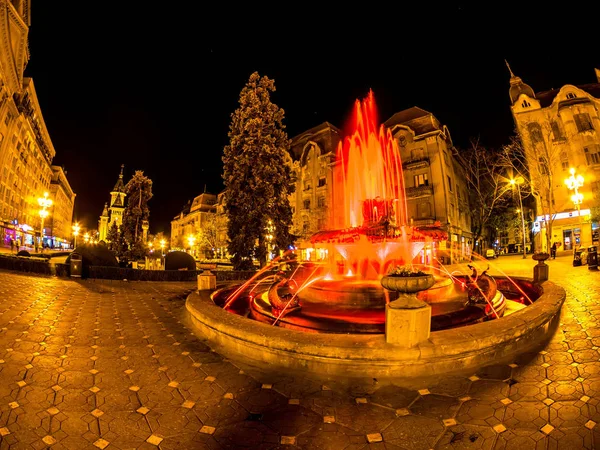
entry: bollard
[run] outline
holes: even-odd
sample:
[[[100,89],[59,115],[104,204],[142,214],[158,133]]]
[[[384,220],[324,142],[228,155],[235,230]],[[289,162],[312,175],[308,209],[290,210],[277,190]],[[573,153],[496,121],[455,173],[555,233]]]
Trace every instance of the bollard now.
[[[539,262],[534,266],[533,273],[533,282],[540,283],[548,280],[549,274],[549,266],[544,262],[551,256],[547,253],[536,253],[531,258]]]
[[[209,270],[205,270],[202,274],[198,275],[198,290],[212,290],[216,289],[216,275]]]

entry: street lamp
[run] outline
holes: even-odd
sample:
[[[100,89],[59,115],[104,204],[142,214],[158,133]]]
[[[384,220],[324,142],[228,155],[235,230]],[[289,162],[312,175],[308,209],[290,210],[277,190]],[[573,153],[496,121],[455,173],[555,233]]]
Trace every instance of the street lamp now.
[[[164,250],[166,243],[164,239],[161,239],[160,243],[161,249],[161,264],[163,267],[164,269]]]
[[[523,242],[523,259],[526,259],[526,230],[524,217],[524,213],[522,203],[522,199],[520,190],[520,186],[524,181],[522,177],[518,177],[518,178],[510,180],[510,184],[514,186],[515,184],[517,187],[521,217],[522,224]]]
[[[41,251],[43,254],[43,249],[44,245],[43,241],[44,233],[44,220],[50,213],[46,210],[52,205],[52,200],[48,198],[48,192],[44,192],[44,196],[39,198],[38,199],[38,204],[40,205],[41,209],[39,212],[41,219],[40,237],[41,245]]]
[[[90,236],[88,232],[86,232],[84,236],[84,242],[87,244],[89,242],[90,238]]]
[[[187,239],[188,239],[188,243],[190,248],[190,253],[193,257],[193,247],[196,239],[193,235],[189,235]]]
[[[569,190],[573,190],[574,194],[570,197],[576,207],[578,212],[579,228],[579,246],[582,247],[583,228],[581,216],[580,206],[583,200],[583,194],[578,192],[578,188],[582,187],[584,182],[584,178],[580,175],[575,176],[575,169],[571,167],[570,172],[570,177],[564,180]],[[574,247],[574,252],[576,249],[576,244]]]
[[[74,248],[76,248],[76,243],[77,237],[79,233],[80,227],[77,221],[72,227],[74,239]]]

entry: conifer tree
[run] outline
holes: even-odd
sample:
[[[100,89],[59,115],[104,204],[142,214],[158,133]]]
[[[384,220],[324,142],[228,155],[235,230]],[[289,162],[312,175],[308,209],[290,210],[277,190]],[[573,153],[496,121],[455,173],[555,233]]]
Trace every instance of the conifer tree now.
[[[148,205],[148,201],[152,198],[152,180],[145,176],[143,171],[137,170],[124,189],[127,196],[127,203],[123,215],[121,228],[128,251],[128,256],[132,259],[138,259],[145,256],[145,244],[142,242],[143,234],[142,224],[148,220],[150,213]]]
[[[106,239],[108,248],[118,254],[120,250],[121,245],[120,240],[120,235],[118,227],[116,221],[114,221],[111,226],[107,234]]]
[[[251,269],[253,257],[258,259],[262,266],[266,263],[267,249],[266,231],[270,220],[274,228],[274,243],[276,249],[286,250],[293,242],[289,231],[292,221],[292,212],[288,196],[295,190],[291,175],[290,141],[285,130],[283,109],[271,102],[271,93],[275,91],[275,85],[273,80],[254,72],[240,93],[239,106],[231,116],[231,121],[228,135],[229,143],[224,149],[223,159],[224,167],[223,178],[226,189],[225,198],[225,209],[228,219],[229,253],[233,255],[232,261],[235,270]]]

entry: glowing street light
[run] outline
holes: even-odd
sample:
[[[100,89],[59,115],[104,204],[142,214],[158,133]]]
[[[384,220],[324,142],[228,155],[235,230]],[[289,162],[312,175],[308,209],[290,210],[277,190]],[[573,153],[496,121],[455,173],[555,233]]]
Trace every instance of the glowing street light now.
[[[84,242],[87,244],[89,242],[90,238],[90,236],[88,232],[86,232],[84,236]]]
[[[77,238],[77,237],[79,233],[80,227],[78,222],[76,222],[72,227],[74,239],[74,248],[76,248]]]
[[[576,207],[578,212],[579,228],[579,246],[582,246],[583,228],[581,216],[580,206],[583,200],[583,194],[578,192],[578,188],[582,187],[584,182],[584,178],[580,175],[575,176],[575,169],[571,167],[570,172],[570,177],[564,180],[565,183],[569,190],[573,190],[574,194],[570,197]],[[573,246],[575,252],[577,245]]]
[[[516,185],[517,187],[521,217],[522,224],[523,242],[523,259],[526,259],[526,230],[524,217],[524,213],[522,203],[522,199],[520,190],[520,186],[524,181],[523,177],[518,177],[515,179],[511,179],[510,182],[511,185]]]
[[[196,239],[195,236],[191,235],[189,235],[187,239],[188,239],[188,243],[190,248],[190,254],[194,255],[193,254],[193,247]]]
[[[44,222],[45,218],[49,215],[48,208],[52,206],[52,200],[47,197],[49,196],[48,192],[44,192],[44,196],[39,198],[38,199],[38,203],[42,209],[38,212],[41,218],[40,239],[41,246],[41,250],[42,254],[44,245],[43,243],[44,231]]]

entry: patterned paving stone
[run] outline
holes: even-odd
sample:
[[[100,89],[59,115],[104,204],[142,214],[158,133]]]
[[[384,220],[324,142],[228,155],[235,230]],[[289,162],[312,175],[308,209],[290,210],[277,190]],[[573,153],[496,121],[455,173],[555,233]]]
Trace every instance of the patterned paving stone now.
[[[493,399],[485,398],[483,399],[471,399],[461,404],[456,415],[456,420],[458,423],[486,427],[492,427],[501,423],[504,417],[506,406],[504,403]]]
[[[549,385],[542,382],[533,381],[519,382],[510,386],[508,397],[513,401],[541,401],[548,398]]]
[[[563,449],[600,447],[600,378],[599,373],[600,307],[596,305],[595,277],[581,270],[576,284],[568,275],[570,264],[566,264],[561,279],[568,293],[559,330],[545,348],[517,356],[512,364],[492,366],[464,376],[440,376],[412,390],[367,380],[350,387],[337,380],[317,381],[290,374],[262,373],[221,357],[184,327],[184,298],[196,283],[136,283],[62,280],[0,271],[0,379],[7,381],[0,384],[0,448],[44,448],[46,435],[56,440],[52,448],[78,449],[117,448],[159,448],[147,440],[155,435],[162,449],[278,448],[288,446],[311,449],[366,448],[410,449],[471,448]],[[260,389],[263,384],[272,384],[272,389]],[[356,403],[357,398],[365,398],[367,403]],[[323,383],[332,389],[322,390]]]
[[[463,449],[483,449],[492,450],[497,439],[497,434],[492,428],[486,427],[463,424],[458,424],[447,429],[444,434],[438,442],[435,447],[438,450]]]

